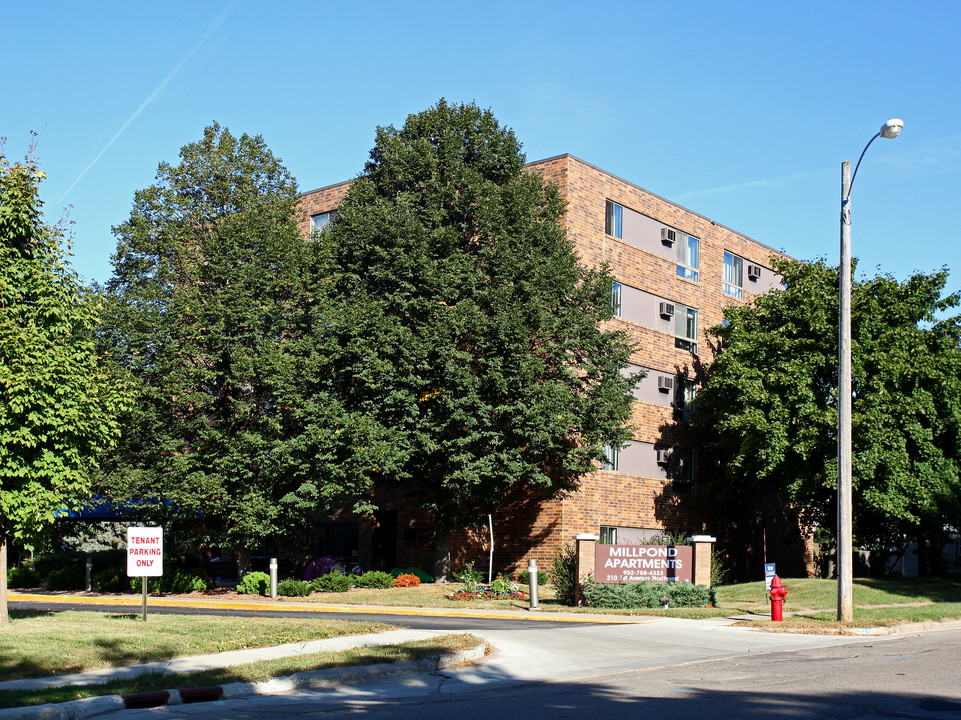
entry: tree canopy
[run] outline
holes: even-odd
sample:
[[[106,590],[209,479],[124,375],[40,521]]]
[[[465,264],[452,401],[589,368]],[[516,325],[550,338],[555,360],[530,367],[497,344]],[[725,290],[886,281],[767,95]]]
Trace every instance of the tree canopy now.
[[[87,498],[99,450],[114,443],[118,434],[117,413],[125,407],[125,389],[113,381],[96,354],[94,338],[99,305],[70,268],[63,228],[43,223],[39,187],[44,176],[31,155],[22,162],[10,164],[0,148],[0,592],[0,622],[6,622],[6,543],[12,537],[29,548],[54,519],[57,510],[75,507]]]
[[[620,375],[631,350],[624,334],[600,329],[599,323],[612,317],[610,295],[613,279],[607,270],[582,267],[561,223],[564,206],[557,187],[525,169],[519,141],[488,110],[441,101],[434,107],[409,117],[402,128],[380,127],[364,173],[354,180],[334,222],[319,237],[325,262],[322,274],[333,299],[328,330],[337,341],[331,362],[338,391],[346,406],[395,431],[395,468],[379,468],[372,476],[378,487],[397,488],[433,514],[438,529],[440,572],[444,570],[446,530],[479,523],[517,483],[546,498],[576,488],[580,477],[594,468],[605,444],[617,446],[630,435],[623,427],[630,414],[632,381]]]
[[[324,311],[310,286],[318,246],[303,241],[296,224],[296,182],[259,136],[235,136],[217,124],[207,128],[201,141],[184,146],[179,165],[160,164],[155,184],[136,193],[130,219],[113,229],[118,241],[113,274],[107,285],[108,310],[102,339],[119,363],[135,377],[138,401],[126,424],[121,450],[114,455],[107,482],[113,496],[162,500],[183,521],[202,516],[202,523],[193,529],[203,541],[235,548],[244,566],[247,551],[284,536],[336,501],[364,505],[364,485],[370,468],[381,464],[387,433],[363,416],[344,412],[333,395],[326,365]]]
[[[950,314],[958,305],[958,295],[944,295],[947,270],[929,274],[914,274],[902,283],[887,275],[864,279],[853,284],[852,321],[854,526],[856,543],[884,547],[902,537],[939,536],[946,523],[957,525],[961,517],[961,477],[958,470],[961,447],[961,318]],[[709,330],[718,338],[720,352],[707,371],[706,386],[697,399],[698,422],[717,464],[719,481],[705,490],[720,495],[773,488],[785,499],[805,509],[815,523],[832,528],[836,521],[837,436],[838,270],[821,262],[775,261],[787,287],[756,298],[754,304],[727,307],[724,325]]]

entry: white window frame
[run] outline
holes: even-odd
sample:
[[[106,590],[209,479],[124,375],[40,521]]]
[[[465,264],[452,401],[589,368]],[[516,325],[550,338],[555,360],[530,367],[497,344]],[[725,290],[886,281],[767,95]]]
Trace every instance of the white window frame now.
[[[679,349],[685,349],[696,355],[698,343],[698,309],[675,303],[675,347]],[[678,332],[678,327],[683,327],[683,332]],[[679,312],[681,308],[685,309],[683,313]]]
[[[606,201],[605,214],[605,234],[618,239],[623,239],[623,206],[609,199]]]
[[[684,233],[678,232],[679,238],[675,244],[676,274],[678,276],[691,281],[697,283],[699,278],[699,239]]]
[[[601,469],[607,471],[614,472],[618,472],[619,458],[619,453],[618,449],[611,446],[604,446],[604,458],[601,462]]]
[[[744,259],[737,255],[725,250],[724,253],[723,276],[723,293],[739,300],[743,299]]]
[[[612,286],[611,295],[611,303],[614,317],[621,317],[622,291],[622,284],[618,282],[614,282]]]
[[[331,221],[335,219],[337,215],[337,211],[335,210],[315,214],[311,216],[311,231],[314,233],[319,233],[324,231]]]

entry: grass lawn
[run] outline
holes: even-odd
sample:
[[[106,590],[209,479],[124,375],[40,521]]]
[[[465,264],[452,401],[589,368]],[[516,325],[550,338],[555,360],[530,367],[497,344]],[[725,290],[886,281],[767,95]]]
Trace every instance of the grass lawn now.
[[[909,622],[936,621],[961,618],[961,576],[939,576],[922,578],[856,578],[853,585],[854,619],[851,623],[841,624],[836,621],[837,585],[835,580],[806,579],[781,579],[788,593],[783,607],[786,614],[784,623],[767,623],[772,627],[788,629],[831,630],[841,631],[844,627],[883,627]],[[749,613],[765,616],[770,614],[770,603],[762,582],[717,587],[718,605],[729,613]]]
[[[294,642],[384,631],[393,626],[369,622],[348,622],[319,619],[283,619],[153,614],[145,624],[138,615],[79,612],[37,612],[12,610],[10,626],[0,628],[0,680],[41,677],[162,660],[180,656],[206,654],[253,647],[264,647]]]
[[[187,674],[145,674],[132,679],[116,680],[97,685],[73,686],[30,691],[20,690],[0,690],[0,708],[17,707],[62,702],[88,697],[153,691],[174,688],[207,687],[239,682],[258,682],[299,672],[354,665],[416,660],[446,652],[455,652],[475,647],[483,641],[471,635],[445,635],[426,640],[413,641],[391,646],[352,649],[340,652],[326,652],[276,659],[220,669]],[[280,625],[288,621],[276,620],[265,621]]]

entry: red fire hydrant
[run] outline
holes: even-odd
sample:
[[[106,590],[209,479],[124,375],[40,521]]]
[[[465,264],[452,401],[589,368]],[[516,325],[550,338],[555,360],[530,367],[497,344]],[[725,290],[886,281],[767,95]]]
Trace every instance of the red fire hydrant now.
[[[788,592],[782,584],[779,576],[775,575],[772,579],[770,594],[771,602],[771,620],[779,622],[783,620],[782,611],[782,603]]]

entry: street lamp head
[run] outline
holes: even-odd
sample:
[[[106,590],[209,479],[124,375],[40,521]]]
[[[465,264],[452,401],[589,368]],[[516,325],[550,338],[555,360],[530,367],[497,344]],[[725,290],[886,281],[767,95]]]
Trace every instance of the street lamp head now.
[[[883,137],[888,139],[892,139],[897,137],[903,128],[903,121],[899,119],[889,119],[881,129],[879,134]]]

